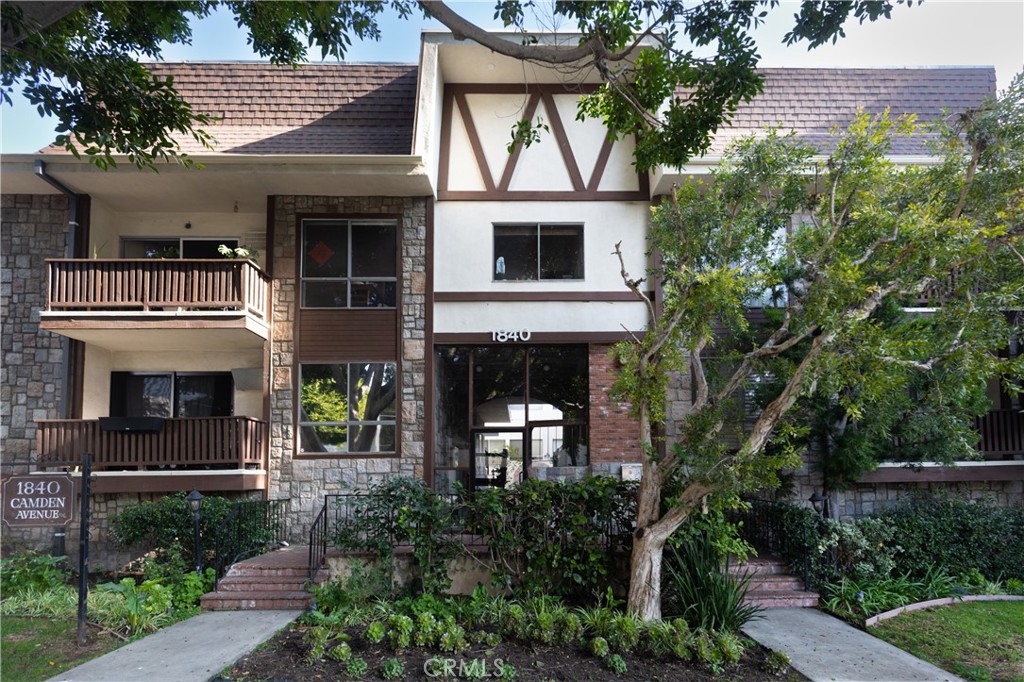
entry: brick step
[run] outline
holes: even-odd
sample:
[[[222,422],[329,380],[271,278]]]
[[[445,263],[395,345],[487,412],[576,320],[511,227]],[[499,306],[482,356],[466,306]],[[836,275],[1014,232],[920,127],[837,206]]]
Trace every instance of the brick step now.
[[[815,608],[818,604],[819,596],[815,593],[796,590],[776,590],[772,591],[765,591],[749,592],[743,603],[757,605],[766,608]]]
[[[267,576],[263,577],[249,576],[230,576],[221,580],[218,585],[218,590],[231,592],[236,591],[305,591],[305,579],[301,580],[291,577],[281,577]]]
[[[783,590],[800,591],[804,589],[803,581],[799,578],[789,575],[776,574],[763,576],[755,575],[752,576],[749,584],[749,591],[774,591]]]
[[[309,575],[309,569],[306,567],[268,567],[257,565],[248,565],[244,564],[236,564],[229,569],[226,575],[228,577],[282,577],[306,579]]]
[[[771,558],[754,558],[742,563],[730,563],[728,569],[728,573],[741,575],[747,573],[758,575],[771,575],[788,574],[790,570],[788,566],[783,560]]]
[[[304,591],[269,591],[233,592],[219,591],[205,594],[201,599],[201,605],[204,610],[280,610],[307,609],[312,600],[312,596]]]

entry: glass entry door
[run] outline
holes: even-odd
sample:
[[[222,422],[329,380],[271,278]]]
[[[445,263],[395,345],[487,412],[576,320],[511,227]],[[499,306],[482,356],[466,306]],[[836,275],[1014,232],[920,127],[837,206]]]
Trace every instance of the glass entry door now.
[[[473,429],[470,452],[471,462],[471,479],[472,489],[489,488],[505,488],[519,482],[523,469],[522,463],[527,453],[523,452],[525,430],[493,429]]]

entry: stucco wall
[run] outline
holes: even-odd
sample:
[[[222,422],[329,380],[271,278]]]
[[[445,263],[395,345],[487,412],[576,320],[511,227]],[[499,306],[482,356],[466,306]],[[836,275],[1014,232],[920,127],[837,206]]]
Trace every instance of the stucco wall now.
[[[423,476],[426,371],[425,288],[426,256],[426,200],[421,198],[367,197],[277,196],[274,210],[274,264],[272,349],[271,353],[272,389],[270,401],[271,444],[270,449],[270,498],[290,498],[288,517],[289,533],[294,540],[302,541],[308,537],[309,526],[324,502],[324,495],[364,490],[374,483],[395,475]],[[399,312],[402,335],[398,345],[402,384],[400,410],[401,436],[400,457],[295,459],[295,319],[298,306],[296,236],[298,214],[369,215],[401,215],[402,245],[402,308]]]

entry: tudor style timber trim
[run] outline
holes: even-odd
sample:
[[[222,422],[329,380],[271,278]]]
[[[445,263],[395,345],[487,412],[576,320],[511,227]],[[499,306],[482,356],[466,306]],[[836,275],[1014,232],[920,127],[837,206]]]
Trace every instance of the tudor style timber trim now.
[[[557,94],[590,94],[600,86],[593,84],[583,84],[571,86],[552,84],[517,85],[513,84],[446,84],[443,97],[437,199],[463,201],[650,201],[650,181],[647,173],[637,173],[637,189],[599,190],[614,144],[605,136],[589,177],[585,181],[554,99]],[[529,94],[521,118],[532,121],[542,101],[546,110],[552,136],[562,158],[573,190],[516,190],[511,188],[511,182],[522,156],[523,144],[517,143],[506,161],[500,179],[496,182],[486,158],[483,145],[467,99],[469,94]],[[484,186],[483,190],[451,190],[451,152],[454,115],[457,110],[460,115],[475,165]]]
[[[433,301],[446,303],[457,302],[461,303],[468,302],[639,302],[638,298],[630,291],[557,291],[537,292],[515,291],[510,292],[490,291],[465,291],[463,292],[435,292]]]

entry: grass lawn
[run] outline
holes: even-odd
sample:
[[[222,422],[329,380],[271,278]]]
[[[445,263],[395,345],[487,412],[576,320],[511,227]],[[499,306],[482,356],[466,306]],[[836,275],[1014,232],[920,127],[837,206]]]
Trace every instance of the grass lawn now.
[[[0,622],[0,678],[5,682],[34,682],[46,679],[116,648],[125,642],[107,633],[97,632],[96,628],[90,627],[88,641],[84,648],[77,645],[77,624],[75,619],[58,619],[39,617],[4,616]]]
[[[972,682],[1024,682],[1024,601],[1004,602],[974,602],[934,608],[905,614],[883,622],[870,630],[872,634],[914,655]]]

